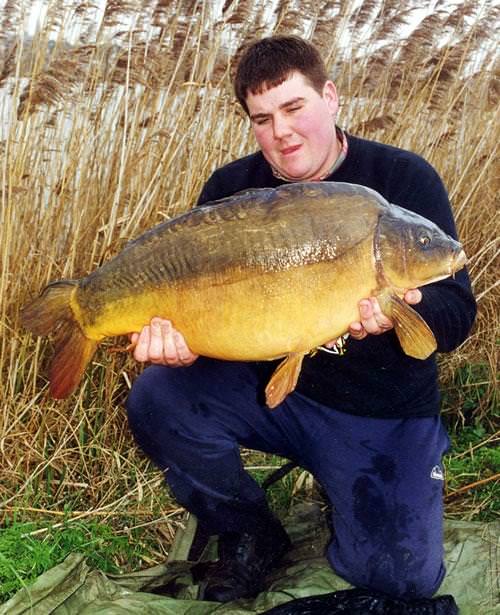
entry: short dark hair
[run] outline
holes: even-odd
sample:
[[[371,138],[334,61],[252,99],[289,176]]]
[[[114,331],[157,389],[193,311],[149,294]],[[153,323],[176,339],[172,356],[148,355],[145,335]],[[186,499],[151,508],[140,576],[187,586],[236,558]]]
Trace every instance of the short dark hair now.
[[[234,82],[235,94],[246,113],[248,114],[246,99],[249,92],[257,94],[268,88],[277,86],[283,82],[295,71],[300,72],[317,92],[321,94],[324,84],[329,79],[324,62],[319,52],[313,44],[297,36],[290,36],[276,35],[255,41],[244,50],[237,66]]]

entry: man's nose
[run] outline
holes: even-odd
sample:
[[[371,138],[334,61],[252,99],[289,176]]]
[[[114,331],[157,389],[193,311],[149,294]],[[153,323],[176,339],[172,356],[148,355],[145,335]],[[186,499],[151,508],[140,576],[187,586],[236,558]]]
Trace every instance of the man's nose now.
[[[276,116],[273,120],[273,133],[275,139],[283,139],[291,134],[291,129],[285,117],[280,116]]]

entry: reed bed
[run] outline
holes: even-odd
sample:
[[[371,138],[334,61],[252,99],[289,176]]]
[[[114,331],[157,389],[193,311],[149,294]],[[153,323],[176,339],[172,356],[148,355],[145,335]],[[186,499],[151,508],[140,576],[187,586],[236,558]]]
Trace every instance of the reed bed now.
[[[415,0],[350,0],[269,2],[240,0],[222,2],[149,0],[107,1],[103,10],[86,1],[50,0],[32,39],[22,32],[30,2],[7,0],[1,20],[0,55],[0,261],[0,455],[1,459],[0,516],[59,518],[135,519],[137,525],[148,523],[170,540],[181,511],[161,487],[161,477],[137,451],[128,432],[123,404],[131,383],[140,369],[130,358],[101,347],[76,394],[58,403],[47,397],[46,369],[51,345],[28,336],[19,326],[19,308],[51,280],[86,275],[146,229],[193,206],[205,180],[216,167],[255,148],[247,123],[231,92],[232,57],[246,41],[274,32],[293,33],[310,38],[322,49],[341,96],[340,125],[354,133],[417,151],[439,170],[451,196],[479,306],[479,316],[472,335],[457,351],[440,359],[445,413],[452,424],[482,424],[495,429],[498,323],[498,168],[498,45],[495,36],[500,10],[491,2],[463,1],[448,8],[439,1],[424,19]],[[460,498],[461,513],[473,515],[477,502],[468,507]]]

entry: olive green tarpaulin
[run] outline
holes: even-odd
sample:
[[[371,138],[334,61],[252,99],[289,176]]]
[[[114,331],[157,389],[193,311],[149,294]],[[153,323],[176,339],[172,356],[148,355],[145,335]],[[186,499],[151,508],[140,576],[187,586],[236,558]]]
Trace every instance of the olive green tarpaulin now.
[[[294,598],[326,593],[348,588],[348,584],[333,573],[323,555],[328,533],[324,518],[316,505],[304,505],[295,508],[285,524],[293,542],[293,548],[280,567],[269,576],[268,589],[253,600],[242,600],[224,605],[196,600],[198,587],[193,584],[190,572],[190,563],[186,561],[174,561],[142,571],[121,575],[107,575],[89,568],[80,553],[71,554],[59,565],[40,576],[30,588],[22,590],[0,607],[0,615],[126,615],[212,615],[240,615],[258,614]],[[499,523],[484,524],[455,521],[446,521],[445,532],[447,575],[439,593],[453,595],[459,606],[461,615],[487,615],[500,614],[499,589]],[[179,560],[188,550],[189,532],[176,541],[176,555]]]

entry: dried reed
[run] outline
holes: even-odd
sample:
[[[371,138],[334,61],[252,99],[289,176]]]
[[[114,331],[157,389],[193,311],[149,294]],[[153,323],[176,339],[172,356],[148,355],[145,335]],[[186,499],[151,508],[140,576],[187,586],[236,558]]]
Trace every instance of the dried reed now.
[[[101,23],[91,23],[95,10],[85,2],[54,3],[31,46],[20,38],[12,41],[2,64],[3,106],[0,211],[0,397],[1,515],[33,508],[57,513],[65,500],[73,509],[101,516],[102,512],[158,516],[159,509],[172,507],[158,486],[160,479],[132,445],[121,405],[139,368],[131,359],[100,351],[76,395],[57,404],[46,397],[45,369],[50,352],[48,343],[31,340],[19,327],[19,308],[49,280],[85,275],[148,227],[192,207],[206,178],[214,168],[255,148],[246,120],[237,111],[228,80],[230,58],[241,43],[274,30],[307,33],[320,44],[343,101],[339,123],[356,133],[417,151],[438,168],[450,192],[479,302],[479,316],[473,334],[456,353],[442,359],[443,384],[453,383],[458,372],[480,365],[486,382],[471,415],[465,403],[466,392],[458,392],[451,414],[455,421],[490,420],[496,393],[497,358],[494,332],[498,330],[498,213],[494,204],[499,185],[493,168],[498,145],[498,52],[482,27],[492,8],[478,15],[468,3],[463,12],[437,13],[428,17],[401,42],[398,38],[399,27],[413,11],[413,3],[367,0],[358,8],[351,2],[306,3],[285,1],[274,4],[275,13],[262,13],[262,5],[240,0],[226,1],[217,16],[211,3],[108,2]],[[70,43],[63,37],[69,14],[81,30],[77,42]],[[21,12],[15,2],[6,3],[12,7],[10,32],[19,32]],[[440,44],[443,27],[451,34],[445,45]]]

